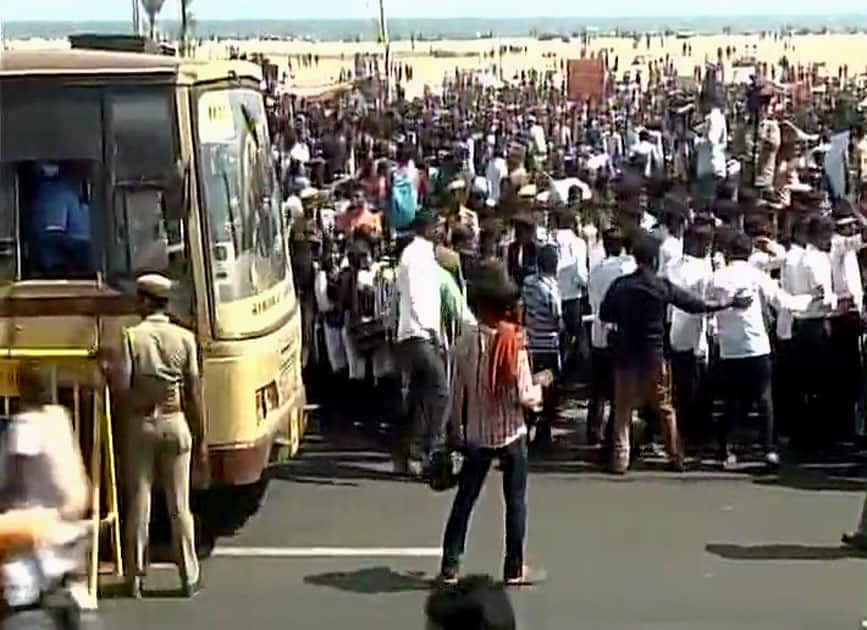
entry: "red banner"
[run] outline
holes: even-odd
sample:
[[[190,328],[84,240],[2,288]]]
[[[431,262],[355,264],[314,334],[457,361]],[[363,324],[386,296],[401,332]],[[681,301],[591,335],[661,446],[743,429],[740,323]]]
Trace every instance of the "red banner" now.
[[[567,71],[567,94],[569,100],[579,102],[589,101],[599,104],[603,102],[605,95],[605,74],[604,59],[597,57],[593,58],[574,59],[568,60]]]

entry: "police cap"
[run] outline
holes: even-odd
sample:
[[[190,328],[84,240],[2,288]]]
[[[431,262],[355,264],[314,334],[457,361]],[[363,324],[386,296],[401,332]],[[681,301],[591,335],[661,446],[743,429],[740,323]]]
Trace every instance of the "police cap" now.
[[[172,280],[160,274],[151,273],[140,276],[137,280],[137,289],[139,293],[158,299],[169,299],[174,286]]]

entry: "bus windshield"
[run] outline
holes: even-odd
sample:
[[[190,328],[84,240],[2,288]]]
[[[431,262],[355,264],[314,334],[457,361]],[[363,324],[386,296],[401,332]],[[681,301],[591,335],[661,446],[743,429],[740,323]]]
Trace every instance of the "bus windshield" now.
[[[278,188],[271,158],[267,121],[261,94],[251,89],[223,89],[204,92],[198,100],[198,126],[200,175],[204,196],[213,299],[215,306],[215,331],[218,336],[231,338],[260,333],[279,322],[288,304],[288,272],[283,220],[280,211]]]

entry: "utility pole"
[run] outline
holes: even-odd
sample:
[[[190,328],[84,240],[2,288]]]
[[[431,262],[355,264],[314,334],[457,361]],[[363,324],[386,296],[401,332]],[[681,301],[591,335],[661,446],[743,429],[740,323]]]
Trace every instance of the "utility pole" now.
[[[181,0],[180,4],[181,6],[181,19],[180,50],[180,57],[186,57],[187,52],[188,8],[188,4],[187,0]]]
[[[387,22],[385,15],[384,0],[379,0],[380,20],[380,38],[384,46],[385,60],[385,103],[382,105],[387,106],[391,101],[391,70],[390,47]]]
[[[141,15],[140,11],[139,2],[138,0],[131,0],[132,4],[132,25],[134,34],[138,36],[142,35]]]

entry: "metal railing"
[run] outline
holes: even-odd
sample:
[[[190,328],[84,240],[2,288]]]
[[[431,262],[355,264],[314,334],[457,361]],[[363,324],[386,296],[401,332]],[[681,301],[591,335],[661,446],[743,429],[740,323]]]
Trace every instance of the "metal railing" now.
[[[12,348],[4,351],[0,364],[0,396],[3,402],[4,413],[8,416],[16,412],[18,405],[17,369],[20,361],[35,362],[49,371],[51,400],[68,408],[72,419],[74,435],[81,446],[91,483],[90,519],[92,527],[87,572],[87,585],[88,605],[95,607],[97,602],[100,570],[100,541],[103,531],[109,536],[114,574],[123,576],[123,565],[115,454],[110,390],[101,372],[94,351],[82,348],[66,349]],[[103,506],[103,490],[106,494]]]

